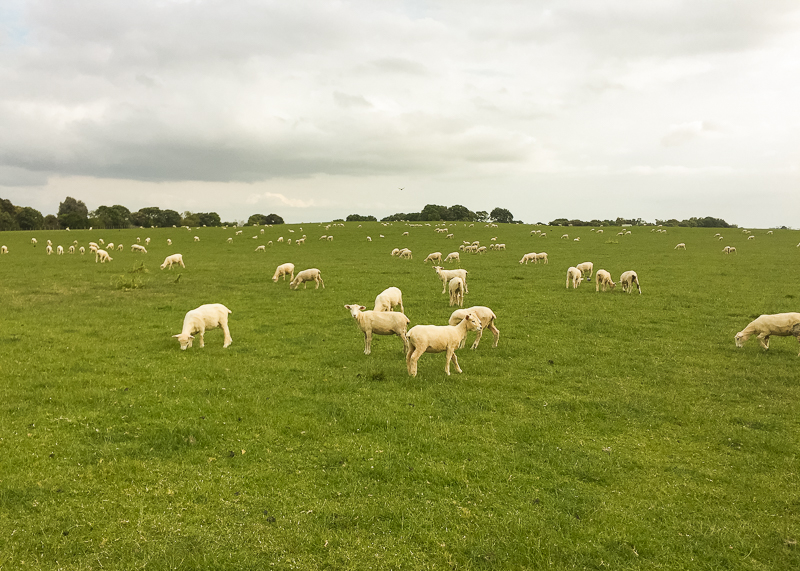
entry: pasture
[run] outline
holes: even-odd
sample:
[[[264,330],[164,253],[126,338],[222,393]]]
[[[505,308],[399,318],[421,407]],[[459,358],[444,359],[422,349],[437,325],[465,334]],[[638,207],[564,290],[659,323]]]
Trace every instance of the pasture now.
[[[766,353],[754,338],[738,350],[733,336],[759,314],[800,311],[800,232],[753,230],[753,241],[740,230],[691,229],[671,228],[664,235],[641,227],[622,237],[617,229],[545,228],[547,239],[530,236],[531,226],[449,225],[453,241],[425,226],[346,223],[342,228],[311,223],[258,229],[148,229],[0,233],[10,254],[0,256],[0,569],[315,569],[710,569],[787,570],[800,568],[800,359],[794,338],[774,338]],[[371,308],[376,295],[389,286],[400,287],[410,324],[446,324],[452,309],[425,255],[456,250],[463,239],[489,245],[494,235],[508,250],[460,257],[469,274],[465,304],[492,307],[502,336],[496,349],[487,331],[478,349],[457,351],[463,374],[444,375],[444,354],[423,354],[416,379],[408,376],[399,338],[376,336],[366,357],[363,335],[343,305],[357,303]],[[181,351],[177,339],[185,312],[207,302],[229,306],[232,346],[223,350],[221,330],[206,332],[206,347]],[[615,282],[626,269],[638,272],[643,293],[595,292],[595,280],[566,290],[566,269],[586,260],[610,272]],[[45,255],[46,239],[66,247],[100,239],[125,245],[108,264],[96,264],[93,255]],[[291,291],[287,281],[270,281],[277,264],[320,269],[326,288]],[[166,255],[182,252],[187,269],[158,270]],[[545,251],[550,263],[519,265],[524,253]],[[146,255],[129,251],[137,236],[152,238]],[[390,250],[410,247],[413,260],[390,257]],[[275,241],[307,235],[303,246]],[[737,254],[722,254],[724,245],[736,246]],[[272,240],[265,253],[253,251]]]

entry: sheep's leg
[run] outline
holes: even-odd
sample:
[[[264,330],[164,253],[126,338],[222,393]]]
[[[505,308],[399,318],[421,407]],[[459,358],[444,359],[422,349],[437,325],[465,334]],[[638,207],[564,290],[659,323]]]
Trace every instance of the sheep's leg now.
[[[224,337],[224,341],[223,348],[226,348],[230,346],[232,342],[231,336],[227,322],[221,324],[221,328],[223,329]]]
[[[421,355],[424,351],[410,344],[409,348],[409,352],[407,354],[407,363],[408,373],[412,376],[416,377],[417,373],[417,363]]]
[[[472,350],[477,349],[478,345],[483,333],[483,329],[477,331],[476,339],[471,347]],[[463,341],[460,347],[464,346]],[[466,339],[466,335],[465,334],[464,340]]]
[[[365,336],[365,349],[364,351],[365,355],[369,355],[371,352],[371,347],[372,333],[371,329],[369,329],[364,332]]]
[[[449,376],[449,371],[450,357],[452,360],[458,373],[462,373],[463,372],[459,365],[457,357],[455,353],[455,349],[448,349],[448,354],[449,356],[446,367],[446,371]]]
[[[493,346],[495,349],[498,345],[499,337],[500,337],[500,333],[499,328],[498,330],[492,321],[488,326],[489,330],[493,333],[494,339]]]
[[[400,305],[401,314],[402,312],[404,315],[404,308],[401,300]]]
[[[325,289],[324,281],[323,281],[321,277],[319,279],[320,284],[322,285],[323,289]]]
[[[758,337],[762,347],[765,351],[769,349],[769,335],[760,334]]]
[[[403,342],[404,354],[408,353],[409,344],[408,340],[406,336],[406,331],[404,330],[397,333],[397,335],[401,337],[401,339]]]
[[[197,333],[196,338],[197,338],[199,343],[199,347],[202,348],[204,347],[204,330],[201,330]]]

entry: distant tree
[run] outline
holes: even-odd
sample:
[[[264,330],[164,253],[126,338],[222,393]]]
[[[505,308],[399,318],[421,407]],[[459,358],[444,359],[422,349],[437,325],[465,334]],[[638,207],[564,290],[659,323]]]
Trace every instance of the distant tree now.
[[[15,230],[19,227],[15,216],[10,214],[4,210],[0,210],[0,231]]]
[[[447,207],[433,204],[427,204],[419,214],[418,220],[431,221],[449,220],[449,211]]]
[[[120,205],[112,206],[101,206],[91,213],[92,221],[92,225],[105,228],[126,228],[130,226],[131,222],[131,213],[129,209]]]
[[[18,209],[17,215],[16,217],[19,227],[24,230],[34,230],[43,229],[45,224],[43,215],[37,210],[31,207],[23,207]]]
[[[215,212],[210,212],[206,213],[198,213],[197,215],[199,222],[199,226],[206,226],[210,227],[215,226],[221,226],[221,219],[219,215]]]
[[[513,215],[509,210],[502,208],[497,207],[491,211],[490,215],[490,219],[496,222],[501,223],[511,223],[513,220]]]
[[[449,211],[449,220],[456,221],[461,221],[474,222],[478,220],[478,216],[477,213],[471,211],[462,205],[457,205],[450,206]]]
[[[266,216],[266,222],[264,223],[274,225],[284,224],[284,219],[280,216],[276,214],[272,213],[270,213],[270,214]]]
[[[10,200],[6,199],[0,198],[0,212],[5,212],[12,216],[16,216],[16,208]]]
[[[64,201],[60,203],[58,213],[58,223],[61,228],[89,228],[88,209],[83,201],[80,201],[68,196]]]
[[[59,228],[59,223],[58,219],[55,215],[49,214],[44,217],[44,229],[50,229],[50,230]]]
[[[346,220],[354,222],[369,221],[377,221],[376,217],[369,215],[364,215],[352,214],[347,216]]]
[[[262,214],[253,214],[247,219],[246,225],[265,225],[267,224],[266,220],[266,216]]]
[[[479,222],[488,222],[490,218],[489,213],[486,211],[477,211],[476,214],[478,223]]]
[[[569,223],[568,219],[564,218],[558,218],[548,223],[549,226],[567,226]]]
[[[181,223],[181,215],[176,211],[169,209],[167,209],[162,211],[159,217],[159,227],[168,227],[179,226]]]

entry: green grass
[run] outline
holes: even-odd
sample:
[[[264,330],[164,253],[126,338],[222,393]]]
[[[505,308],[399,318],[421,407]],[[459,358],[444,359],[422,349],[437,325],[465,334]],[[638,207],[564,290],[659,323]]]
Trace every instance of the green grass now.
[[[426,227],[347,223],[343,228],[309,224],[267,228],[263,237],[250,227],[228,244],[233,229],[19,232],[0,235],[10,252],[0,263],[0,569],[718,569],[787,570],[800,568],[800,460],[800,379],[797,341],[774,337],[767,353],[754,340],[737,350],[732,337],[758,314],[800,310],[797,231],[757,232],[750,242],[740,230],[728,229],[721,243],[712,230],[670,228],[666,235],[635,227],[629,236],[596,235],[587,228],[549,228],[547,240],[529,236],[530,226],[495,227],[450,225],[455,241]],[[464,239],[489,244],[493,235],[509,249],[480,256],[462,254],[462,266],[469,270],[467,304],[492,307],[502,336],[495,350],[487,333],[477,351],[459,350],[463,374],[444,375],[444,354],[421,356],[417,378],[408,377],[399,338],[376,337],[369,357],[363,354],[363,336],[343,305],[356,302],[371,308],[375,295],[391,285],[401,288],[410,322],[445,324],[452,310],[425,256],[435,250],[447,255]],[[206,333],[206,347],[180,351],[177,339],[185,312],[206,302],[229,306],[232,347],[223,350],[220,330]],[[610,271],[615,280],[627,269],[637,270],[644,294],[595,293],[594,281],[566,290],[566,267],[585,261]],[[45,256],[44,246],[102,239],[127,245],[109,264],[95,264],[93,256]],[[271,283],[275,266],[285,262],[321,269],[326,289],[290,291],[287,282]],[[166,254],[183,253],[187,269],[158,270]],[[255,254],[257,244],[307,234],[306,245],[275,244]],[[529,251],[548,251],[550,264],[517,264]],[[136,236],[153,238],[146,255],[129,252]],[[392,248],[408,246],[415,254],[411,262],[388,256]],[[722,255],[725,244],[737,247],[738,255]],[[334,242],[316,240],[321,234],[334,234]],[[581,242],[557,239],[565,231]]]

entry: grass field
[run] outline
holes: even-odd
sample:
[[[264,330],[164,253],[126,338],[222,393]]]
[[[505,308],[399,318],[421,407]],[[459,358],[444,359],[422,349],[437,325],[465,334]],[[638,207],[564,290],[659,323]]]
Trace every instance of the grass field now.
[[[546,228],[549,239],[530,237],[531,226],[450,226],[454,241],[430,227],[348,223],[342,228],[308,224],[266,228],[263,236],[250,226],[229,245],[234,229],[215,228],[1,233],[10,253],[0,258],[0,569],[231,569],[704,569],[800,570],[800,360],[795,339],[775,337],[766,353],[754,338],[737,350],[732,337],[758,314],[800,311],[800,232],[753,230],[754,241],[737,229],[725,229],[722,243],[713,237],[716,230],[671,228],[665,235],[634,227],[631,235],[595,234],[588,228]],[[463,374],[444,375],[444,354],[421,356],[417,378],[409,378],[398,337],[376,337],[369,357],[363,354],[364,339],[343,304],[371,306],[376,295],[388,286],[400,287],[411,324],[446,324],[452,309],[425,255],[456,250],[462,240],[489,242],[494,235],[508,250],[461,257],[469,276],[465,305],[487,305],[495,311],[502,338],[494,350],[488,332],[476,351],[458,351]],[[185,312],[204,303],[223,303],[231,309],[232,346],[223,350],[220,330],[207,332],[205,348],[180,351],[177,339]],[[637,270],[644,293],[595,292],[594,281],[566,290],[566,268],[585,261],[610,271],[616,281],[624,270]],[[110,263],[96,264],[91,255],[46,256],[46,239],[57,245],[103,240],[126,244]],[[277,264],[320,268],[326,289],[290,291],[287,282],[271,283]],[[183,253],[186,270],[158,270],[166,254]],[[276,244],[255,254],[257,244],[307,234],[306,245]],[[523,253],[547,251],[550,264],[518,265]],[[128,246],[139,236],[152,238],[148,254],[133,254]],[[395,246],[412,248],[412,261],[388,256]],[[736,246],[737,255],[722,255],[723,245]]]

